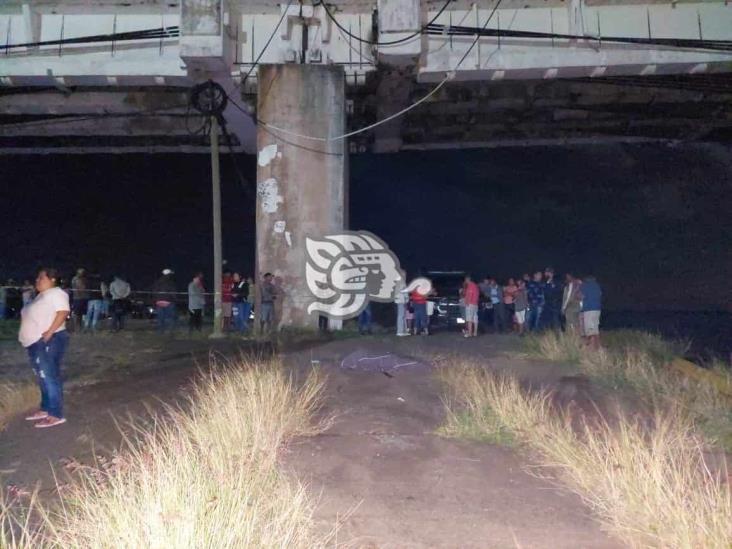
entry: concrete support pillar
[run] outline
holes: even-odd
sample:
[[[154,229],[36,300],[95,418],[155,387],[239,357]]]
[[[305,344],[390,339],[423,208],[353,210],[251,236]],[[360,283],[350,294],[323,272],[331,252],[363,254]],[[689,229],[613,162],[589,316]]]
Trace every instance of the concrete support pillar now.
[[[307,307],[312,299],[305,280],[306,258],[305,237],[318,237],[343,231],[347,222],[347,144],[344,139],[326,142],[304,139],[272,130],[259,123],[257,131],[258,165],[257,172],[257,210],[256,219],[257,241],[256,269],[259,282],[266,271],[273,273],[280,292],[276,306],[276,323],[279,328],[294,327],[318,327],[318,317],[307,314]],[[257,118],[267,123],[302,135],[321,137],[342,135],[345,131],[345,90],[343,67],[334,65],[283,64],[259,66]]]

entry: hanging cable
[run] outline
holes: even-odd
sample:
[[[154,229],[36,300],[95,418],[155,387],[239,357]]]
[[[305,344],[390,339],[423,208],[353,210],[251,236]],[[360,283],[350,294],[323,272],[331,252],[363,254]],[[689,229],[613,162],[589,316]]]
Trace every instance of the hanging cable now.
[[[266,127],[277,132],[294,137],[322,142],[337,141],[362,133],[381,125],[401,116],[427,100],[433,95],[439,91],[446,82],[451,79],[451,76],[447,76],[427,94],[414,103],[398,112],[393,114],[386,118],[369,125],[345,134],[328,138],[310,136],[301,134],[275,126],[257,118],[256,121]],[[249,116],[251,115],[234,101],[230,99],[230,102],[241,112]]]
[[[477,33],[472,43],[460,60],[452,70],[448,71],[444,79],[437,84],[431,91],[414,103],[395,113],[383,119],[371,124],[344,134],[332,137],[318,137],[301,134],[272,125],[258,118],[255,120],[260,124],[276,132],[303,139],[321,142],[326,142],[342,140],[370,130],[399,117],[420,105],[440,90],[447,82],[453,78],[456,72],[465,60],[477,43],[481,36]],[[495,14],[502,1],[498,0],[485,22],[482,28],[485,29]],[[248,116],[251,115],[229,96],[229,101],[239,110]]]
[[[219,124],[225,139],[232,161],[235,173],[240,184],[247,196],[251,198],[253,195],[253,191],[252,186],[248,179],[243,174],[237,160],[230,132],[227,130],[225,118],[222,115],[218,117]]]
[[[108,113],[96,115],[82,116],[69,115],[60,117],[32,120],[21,122],[0,123],[0,129],[11,128],[15,127],[22,128],[40,125],[69,123],[112,118],[127,118],[151,116],[173,110],[183,109],[187,107],[188,103],[179,105],[144,111],[125,113]]]
[[[326,2],[321,0],[314,5],[321,5],[329,19],[345,34],[359,42],[375,46],[391,46],[400,44],[411,40],[424,33],[427,27],[435,23],[435,22],[453,0],[446,0],[446,2],[434,17],[424,26],[409,36],[389,41],[375,41],[364,39],[359,36],[353,34],[339,23],[327,6]]]
[[[426,32],[431,35],[464,36],[473,36],[477,34],[484,37],[507,38],[552,39],[567,40],[599,40],[603,42],[639,45],[646,45],[688,49],[702,49],[718,51],[732,51],[732,41],[722,40],[710,40],[663,38],[644,38],[624,37],[577,35],[503,29],[491,29],[461,26],[439,25],[428,25]]]
[[[0,51],[21,48],[32,48],[46,46],[81,44],[79,45],[107,42],[113,42],[137,40],[169,38],[176,38],[180,36],[179,26],[171,26],[145,30],[87,36],[55,40],[16,44],[10,44],[0,45]]]
[[[244,77],[241,82],[242,88],[253,71],[258,65],[261,58],[269,46],[274,37],[278,31],[280,26],[288,12],[289,8],[294,0],[289,0],[287,5],[282,14],[277,24],[270,35],[267,41],[254,62],[247,73]]]

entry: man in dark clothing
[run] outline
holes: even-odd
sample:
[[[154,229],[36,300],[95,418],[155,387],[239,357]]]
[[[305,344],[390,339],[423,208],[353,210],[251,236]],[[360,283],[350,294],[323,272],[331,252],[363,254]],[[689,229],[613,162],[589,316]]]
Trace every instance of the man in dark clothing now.
[[[546,329],[556,329],[560,328],[560,312],[562,304],[562,288],[560,283],[556,279],[553,267],[547,267],[544,274],[545,278],[544,283],[544,293],[545,301],[541,321],[541,326]]]
[[[176,323],[176,307],[175,303],[176,297],[176,286],[173,277],[174,272],[171,269],[167,268],[162,271],[162,276],[154,283],[153,288],[157,320],[157,330],[162,333],[167,330],[174,331]]]
[[[82,330],[85,317],[87,313],[87,308],[90,297],[90,293],[87,287],[87,283],[86,272],[84,268],[79,268],[76,273],[71,282],[72,294],[71,292],[72,302],[72,324],[75,330]]]
[[[273,275],[270,273],[265,273],[261,286],[261,304],[259,313],[260,333],[270,332],[274,324],[274,301],[277,294],[277,290],[273,282]]]
[[[488,295],[493,309],[493,325],[495,333],[500,333],[506,330],[507,326],[507,320],[503,292],[503,287],[497,283],[496,279],[492,278],[489,281]]]
[[[495,312],[490,294],[490,283],[491,279],[490,276],[486,276],[481,283],[478,284],[480,292],[479,315],[480,324],[484,329],[491,324],[495,322]]]
[[[248,281],[235,272],[233,275],[233,280],[234,284],[232,292],[233,300],[233,317],[235,329],[239,332],[245,332],[248,328],[248,322],[251,309],[251,305],[249,301],[250,291]]]
[[[543,309],[545,304],[544,285],[541,271],[537,271],[526,285],[529,309],[526,325],[528,331],[538,331],[540,327],[540,321]]]

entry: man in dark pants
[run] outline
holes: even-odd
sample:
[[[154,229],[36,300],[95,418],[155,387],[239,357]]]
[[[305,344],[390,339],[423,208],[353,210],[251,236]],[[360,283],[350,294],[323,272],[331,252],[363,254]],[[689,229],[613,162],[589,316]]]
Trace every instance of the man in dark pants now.
[[[177,318],[176,307],[176,286],[173,277],[174,272],[171,269],[167,268],[162,271],[162,275],[155,283],[153,287],[157,320],[157,329],[161,334],[167,330],[174,332]]]
[[[112,299],[113,330],[118,331],[124,329],[124,323],[129,304],[128,301],[131,291],[130,284],[124,280],[121,276],[117,275],[110,285],[110,292]]]
[[[87,313],[87,308],[90,296],[90,292],[87,288],[87,283],[86,272],[84,268],[78,268],[76,274],[72,279],[71,283],[72,293],[72,325],[75,330],[81,330],[84,324],[84,319]]]
[[[372,334],[371,322],[372,316],[371,306],[368,302],[363,311],[359,314],[358,319],[358,324],[359,332],[361,335]]]
[[[203,273],[197,272],[189,284],[187,289],[188,297],[189,323],[189,333],[195,330],[200,332],[202,329],[203,310],[205,305],[205,290],[203,284]]]
[[[529,331],[538,331],[540,328],[540,321],[545,304],[544,285],[542,271],[537,271],[526,285],[527,294],[529,307],[526,322],[526,329]]]
[[[479,313],[481,330],[486,331],[488,326],[495,323],[495,311],[490,296],[490,277],[486,276],[478,286],[480,291],[480,306]]]
[[[268,272],[264,275],[261,287],[261,299],[260,310],[258,314],[261,335],[270,331],[274,326],[274,302],[277,296],[277,290],[273,282],[273,274]]]
[[[493,311],[493,325],[495,334],[505,331],[507,327],[507,321],[504,301],[503,298],[503,290],[502,286],[498,285],[496,279],[492,278],[489,281],[489,285],[488,292]]]
[[[562,303],[562,285],[556,280],[554,270],[551,266],[545,269],[544,293],[545,301],[542,313],[541,324],[542,328],[547,329],[560,329],[560,314]]]

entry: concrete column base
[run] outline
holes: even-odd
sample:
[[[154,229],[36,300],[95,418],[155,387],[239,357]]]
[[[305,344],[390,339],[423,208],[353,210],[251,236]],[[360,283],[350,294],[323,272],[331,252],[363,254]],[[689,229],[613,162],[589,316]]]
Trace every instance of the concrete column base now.
[[[257,133],[258,163],[257,173],[256,268],[259,279],[267,272],[273,273],[279,292],[275,323],[278,328],[305,327],[318,329],[318,315],[308,315],[307,308],[312,300],[305,278],[306,260],[305,237],[317,238],[342,231],[346,226],[347,190],[347,143],[343,140],[323,142],[282,134],[258,124]],[[284,64],[260,66],[258,74],[258,118],[266,123],[303,135],[322,137],[342,135],[345,131],[345,88],[343,67],[330,65]]]

